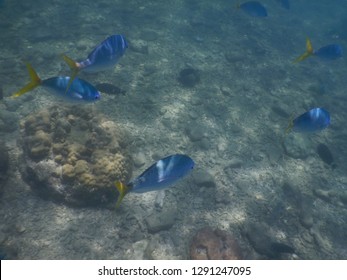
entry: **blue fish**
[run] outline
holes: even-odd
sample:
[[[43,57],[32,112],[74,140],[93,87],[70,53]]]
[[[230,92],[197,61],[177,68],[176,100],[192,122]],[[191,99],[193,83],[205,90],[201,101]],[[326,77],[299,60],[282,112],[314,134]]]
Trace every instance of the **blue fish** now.
[[[78,62],[63,54],[63,58],[69,66],[72,71],[71,78],[74,79],[80,71],[90,72],[91,73],[105,70],[115,65],[124,54],[128,46],[126,39],[123,35],[111,35],[94,48],[85,60]],[[68,83],[66,91],[67,91],[71,84]]]
[[[297,58],[294,62],[294,63],[302,61],[309,57],[313,55],[325,60],[334,60],[340,58],[343,54],[343,50],[341,45],[337,44],[331,44],[324,46],[317,50],[314,50],[312,46],[311,42],[308,37],[306,40],[306,52]]]
[[[93,49],[93,50],[84,61],[77,62],[65,55],[62,56],[71,69],[75,72],[83,71],[92,73],[95,72],[102,71],[114,66],[124,54],[128,46],[126,39],[123,35],[112,35],[107,38]]]
[[[119,193],[118,199],[116,204],[116,208],[118,208],[124,196],[129,192],[142,193],[152,191],[161,190],[169,187],[176,182],[187,175],[194,167],[194,162],[189,156],[180,154],[174,154],[176,155],[171,155],[159,160],[147,169],[139,176],[127,184],[125,184],[119,181],[115,182],[115,185]]]
[[[28,84],[12,95],[13,98],[18,97],[28,92],[41,85],[47,89],[51,92],[70,101],[93,102],[100,99],[100,93],[94,86],[87,82],[81,79],[75,78],[72,82],[67,92],[66,89],[70,82],[71,78],[67,76],[62,76],[49,78],[42,81],[33,68],[28,62],[26,64],[31,80]]]
[[[283,6],[284,8],[289,10],[290,8],[290,4],[289,0],[279,0],[277,1],[281,4],[282,8]]]
[[[244,12],[251,16],[256,17],[267,17],[267,11],[266,9],[260,2],[256,1],[249,1],[241,4],[238,4],[237,7],[238,8],[242,9]]]
[[[324,129],[330,125],[330,115],[328,111],[323,108],[314,108],[299,116],[290,122],[286,130],[286,134],[287,133],[292,130],[292,131],[301,133],[306,132],[316,132],[320,131]]]

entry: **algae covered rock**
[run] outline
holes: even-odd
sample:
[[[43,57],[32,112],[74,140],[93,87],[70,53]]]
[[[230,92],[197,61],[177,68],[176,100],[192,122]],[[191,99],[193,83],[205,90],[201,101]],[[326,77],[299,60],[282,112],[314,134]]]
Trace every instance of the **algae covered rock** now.
[[[34,113],[21,122],[21,142],[23,149],[23,159],[21,169],[23,178],[40,194],[51,199],[57,199],[75,205],[100,205],[107,206],[117,199],[118,193],[113,184],[116,180],[128,181],[131,177],[132,165],[128,152],[126,136],[116,123],[106,119],[101,115],[88,108],[83,108],[76,106],[62,108],[54,106],[46,110]]]

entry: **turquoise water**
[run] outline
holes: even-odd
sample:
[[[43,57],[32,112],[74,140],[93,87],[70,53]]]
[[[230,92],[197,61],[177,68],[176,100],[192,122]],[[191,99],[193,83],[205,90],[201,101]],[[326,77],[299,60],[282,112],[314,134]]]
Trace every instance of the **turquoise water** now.
[[[237,1],[133,1],[5,1],[0,9],[1,52],[0,85],[3,95],[0,105],[0,131],[2,147],[9,153],[1,157],[0,256],[11,259],[193,259],[195,244],[208,247],[213,242],[208,238],[196,241],[196,234],[202,228],[221,229],[240,245],[243,259],[346,259],[347,207],[346,92],[346,58],[323,62],[314,56],[294,65],[293,60],[305,52],[305,39],[309,37],[315,50],[329,44],[339,44],[345,49],[347,45],[345,1],[292,1],[290,10],[285,9],[275,0],[261,1],[268,11],[267,18],[253,18],[236,7]],[[101,99],[93,104],[72,104],[58,100],[43,88],[39,87],[15,99],[9,97],[29,81],[24,62],[30,62],[42,79],[72,73],[61,57],[63,53],[77,60],[83,60],[97,44],[112,34],[125,34],[129,47],[116,66],[106,71],[90,74],[81,72],[77,75],[95,86],[102,84]],[[114,209],[117,192],[110,182],[116,179],[128,180],[138,175],[157,160],[173,153],[188,154],[195,162],[195,171],[164,192],[126,195],[119,209]],[[331,113],[331,125],[325,130],[312,134],[284,133],[292,114],[297,116],[314,107],[323,107]],[[333,156],[333,165],[326,154],[318,154],[317,147],[323,143]],[[190,69],[184,73],[194,73],[182,78],[180,71]]]

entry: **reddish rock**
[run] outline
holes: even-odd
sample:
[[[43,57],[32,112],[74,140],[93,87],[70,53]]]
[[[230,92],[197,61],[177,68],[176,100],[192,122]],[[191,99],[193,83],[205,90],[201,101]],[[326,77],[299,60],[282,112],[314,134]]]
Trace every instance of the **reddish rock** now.
[[[238,260],[243,259],[242,253],[240,248],[237,242],[231,235],[224,231],[217,229],[214,230],[208,227],[206,227],[198,231],[191,241],[190,250],[190,258],[193,260]]]

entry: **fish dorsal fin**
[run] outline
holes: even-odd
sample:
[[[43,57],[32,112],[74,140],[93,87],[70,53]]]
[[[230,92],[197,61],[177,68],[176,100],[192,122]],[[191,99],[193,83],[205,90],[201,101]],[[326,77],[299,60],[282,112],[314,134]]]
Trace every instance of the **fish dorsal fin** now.
[[[65,93],[68,91],[72,83],[76,77],[79,71],[79,69],[76,62],[74,60],[67,56],[63,54],[62,56],[65,62],[67,63],[71,70],[72,71],[68,85],[67,85]]]
[[[116,181],[114,184],[117,189],[119,193],[119,194],[116,204],[116,208],[118,208],[119,207],[121,202],[124,197],[128,192],[129,190],[128,186],[120,181]]]
[[[41,84],[41,80],[36,72],[30,63],[26,62],[26,66],[30,77],[30,82],[18,91],[12,95],[12,98],[15,98],[20,96],[32,90]]]
[[[313,55],[314,51],[310,40],[309,38],[306,38],[306,49],[305,53],[300,56],[295,60],[294,59],[294,63],[300,62],[304,60],[312,55]]]

